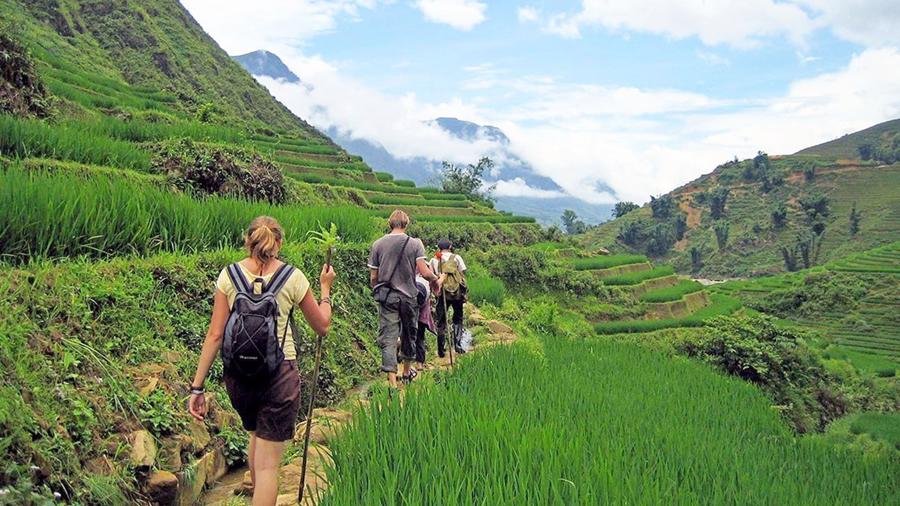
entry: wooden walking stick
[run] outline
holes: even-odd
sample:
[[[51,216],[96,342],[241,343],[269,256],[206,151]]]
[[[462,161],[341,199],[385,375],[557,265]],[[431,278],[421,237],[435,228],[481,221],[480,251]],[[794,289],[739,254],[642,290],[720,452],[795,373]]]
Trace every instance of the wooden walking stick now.
[[[449,317],[447,304],[446,297],[446,293],[442,287],[441,292],[441,297],[443,302],[444,316],[444,327],[445,339],[449,340],[449,349],[450,363],[452,369],[454,366],[454,360],[453,356],[455,344],[453,338],[450,334]]]
[[[311,432],[312,418],[318,386],[318,379],[321,362],[321,356],[323,344],[323,335],[318,335],[316,344],[315,361],[311,393],[307,412],[306,427],[304,438],[303,453],[300,482],[298,493],[298,504],[302,504],[304,490],[306,483],[306,473],[308,461],[308,449]],[[324,229],[311,233],[312,239],[327,246],[326,257],[326,272],[330,271],[334,245],[338,242],[337,229],[333,222],[329,230]]]

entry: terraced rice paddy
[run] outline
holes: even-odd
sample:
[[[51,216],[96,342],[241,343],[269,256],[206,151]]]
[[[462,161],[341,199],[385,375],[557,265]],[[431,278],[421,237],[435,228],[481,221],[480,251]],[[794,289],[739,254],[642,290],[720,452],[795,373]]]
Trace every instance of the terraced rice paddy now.
[[[643,255],[609,255],[587,258],[573,260],[573,267],[577,270],[594,270],[607,269],[619,266],[644,263],[648,261],[647,257]]]
[[[650,291],[640,296],[641,302],[655,303],[659,303],[676,301],[688,294],[703,290],[703,286],[699,282],[688,280],[684,280],[670,287],[666,287]]]
[[[900,366],[900,261],[900,243],[896,242],[891,244],[828,263],[825,267],[778,276],[726,283],[712,288],[717,292],[740,296],[745,293],[755,297],[801,284],[804,278],[811,273],[830,270],[856,276],[869,288],[868,293],[851,313],[836,311],[826,311],[804,317],[796,315],[789,320],[815,330],[823,336],[827,352],[832,355],[850,360],[854,365],[870,372],[877,372]]]
[[[677,359],[632,345],[604,341],[578,342],[547,336],[531,347],[524,343],[495,347],[464,358],[456,373],[438,378],[435,384],[408,390],[403,398],[379,396],[350,422],[349,429],[330,444],[335,463],[327,471],[330,487],[321,505],[356,505],[361,497],[373,504],[733,504],[892,504],[900,487],[900,460],[894,455],[847,452],[816,439],[796,439],[759,389],[715,372],[700,363]]]

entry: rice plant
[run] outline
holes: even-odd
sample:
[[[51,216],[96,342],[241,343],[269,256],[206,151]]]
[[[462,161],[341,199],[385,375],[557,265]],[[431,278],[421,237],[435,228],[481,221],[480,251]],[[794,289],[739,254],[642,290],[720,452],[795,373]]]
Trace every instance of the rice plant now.
[[[430,200],[422,199],[397,197],[386,195],[382,196],[376,195],[366,199],[371,203],[383,205],[412,206],[444,207],[457,208],[465,208],[469,207],[469,202],[462,200]]]
[[[0,154],[16,157],[43,157],[74,161],[85,163],[143,170],[148,170],[150,166],[150,157],[148,153],[130,143],[91,133],[73,125],[51,125],[43,121],[18,118],[8,115],[0,115]]]
[[[681,318],[672,318],[649,320],[626,320],[602,322],[595,325],[594,330],[601,334],[636,333],[650,332],[670,328],[693,327],[700,327],[709,319],[718,316],[731,314],[740,309],[741,303],[736,299],[720,294],[710,295],[711,303],[689,315]]]
[[[817,439],[795,437],[760,390],[737,379],[721,375],[700,363],[677,359],[630,344],[604,341],[592,342],[574,341],[547,336],[537,347],[520,344],[495,347],[464,358],[454,373],[438,377],[433,385],[408,389],[404,396],[378,394],[330,444],[333,461],[326,469],[329,487],[320,505],[379,504],[427,505],[612,504],[841,504],[876,505],[895,503],[900,484],[900,458],[896,454],[851,452]]]
[[[648,262],[647,256],[639,255],[618,254],[620,255],[609,255],[578,259],[574,260],[573,267],[577,270],[590,270],[605,269],[625,265]]]
[[[703,289],[703,285],[693,280],[681,280],[678,284],[668,287],[653,290],[642,295],[639,299],[643,302],[652,303],[659,303],[670,302],[679,300],[685,295],[699,291]]]
[[[328,223],[335,223],[346,240],[366,241],[376,232],[371,219],[363,209],[351,207],[306,207],[276,206],[233,199],[213,197],[201,200],[123,179],[98,176],[87,179],[64,173],[49,174],[25,171],[12,167],[0,174],[0,248],[4,261],[22,262],[30,259],[87,256],[95,257],[122,254],[146,254],[158,251],[194,251],[220,247],[235,247],[242,244],[242,232],[251,219],[259,215],[272,215],[280,221],[289,240],[302,240],[308,232]]]
[[[488,274],[485,270],[475,266],[470,266],[466,273],[466,278],[468,289],[468,295],[469,301],[476,305],[491,304],[498,307],[502,306],[506,293],[506,287],[503,281]]]
[[[674,270],[670,265],[654,267],[654,269],[622,274],[603,278],[603,282],[608,285],[616,286],[631,285],[635,285],[647,280],[668,276],[674,274]]]

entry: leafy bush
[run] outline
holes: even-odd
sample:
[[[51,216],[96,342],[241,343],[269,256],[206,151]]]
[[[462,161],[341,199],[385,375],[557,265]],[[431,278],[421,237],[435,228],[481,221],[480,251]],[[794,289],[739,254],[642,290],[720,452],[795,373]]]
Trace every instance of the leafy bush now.
[[[514,246],[492,248],[488,253],[487,265],[492,274],[511,286],[516,287],[531,287],[534,291],[539,286],[542,272],[548,268],[548,261],[545,253],[527,248]]]
[[[451,241],[455,248],[466,249],[487,249],[500,245],[525,245],[551,238],[546,231],[540,228],[537,224],[529,223],[462,223],[442,221],[428,221],[424,222],[414,222],[408,230],[411,235],[422,239],[427,247],[435,247],[440,240],[447,239]],[[386,228],[386,220],[382,220],[382,226]]]
[[[153,161],[154,167],[168,177],[176,187],[185,190],[192,190],[204,194],[229,196],[280,204],[286,202],[287,194],[282,173],[275,165],[250,151],[218,145],[198,144],[186,138],[176,141],[159,145]]]
[[[839,379],[830,375],[818,357],[806,346],[804,336],[793,331],[777,326],[773,318],[762,316],[749,317],[721,317],[708,321],[707,326],[695,340],[682,342],[681,351],[690,356],[698,358],[742,379],[758,384],[771,394],[775,402],[799,432],[822,430],[832,420],[845,414],[851,406],[840,390]]]
[[[748,298],[748,305],[758,310],[784,317],[806,316],[827,312],[837,312],[848,313],[858,306],[860,301],[868,292],[859,277],[830,271],[822,271],[809,273],[785,288],[773,290],[760,297]]]

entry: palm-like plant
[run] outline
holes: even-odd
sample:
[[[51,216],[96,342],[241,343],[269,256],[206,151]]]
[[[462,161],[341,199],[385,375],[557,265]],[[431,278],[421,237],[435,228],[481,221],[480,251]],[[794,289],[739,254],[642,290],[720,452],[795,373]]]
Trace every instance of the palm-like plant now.
[[[313,242],[321,245],[326,248],[326,266],[330,267],[334,249],[340,242],[340,237],[338,234],[338,229],[336,224],[332,222],[328,227],[320,226],[318,230],[312,230],[308,232],[308,238]]]

